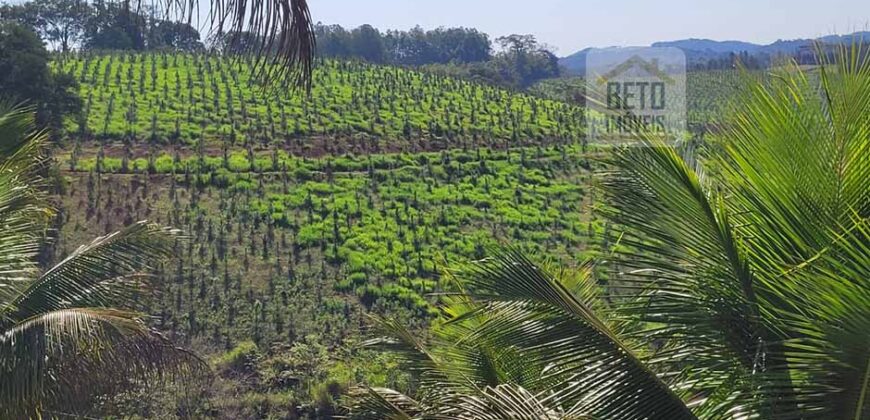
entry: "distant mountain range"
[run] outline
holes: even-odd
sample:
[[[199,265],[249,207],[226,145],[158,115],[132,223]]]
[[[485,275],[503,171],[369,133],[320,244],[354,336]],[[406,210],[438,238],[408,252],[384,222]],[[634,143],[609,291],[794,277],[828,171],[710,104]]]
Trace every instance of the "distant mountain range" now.
[[[797,52],[802,48],[810,46],[817,40],[829,44],[850,43],[854,40],[862,40],[870,43],[870,32],[863,31],[845,35],[832,35],[814,39],[778,40],[770,44],[764,45],[740,41],[718,41],[707,39],[687,39],[652,43],[651,47],[673,47],[680,48],[686,53],[688,64],[702,63],[712,59],[720,58],[731,53],[739,54],[744,51],[751,55],[757,56],[761,55],[770,57],[780,55],[791,55]],[[591,48],[587,48],[560,59],[558,63],[572,73],[581,73],[585,72],[586,57]]]

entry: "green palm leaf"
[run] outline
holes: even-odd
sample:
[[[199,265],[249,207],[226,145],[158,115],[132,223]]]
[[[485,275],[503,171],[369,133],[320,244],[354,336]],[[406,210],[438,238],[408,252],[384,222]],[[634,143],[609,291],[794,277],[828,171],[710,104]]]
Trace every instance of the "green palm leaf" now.
[[[434,414],[428,418],[439,419],[490,420],[510,419],[521,420],[579,420],[594,419],[592,416],[583,415],[578,407],[566,411],[560,407],[553,407],[529,391],[519,386],[513,385],[500,385],[495,387],[488,387],[473,395],[464,395],[458,396],[453,400],[443,404],[441,413]]]
[[[0,226],[3,226],[3,233],[0,237],[0,306],[11,300],[36,272],[37,268],[35,261],[45,230],[45,225],[51,213],[44,204],[45,194],[37,188],[41,181],[36,171],[41,165],[39,154],[39,148],[45,137],[43,133],[33,133],[34,119],[31,108],[17,107],[0,101]]]
[[[376,420],[380,419],[399,420],[411,420],[420,414],[421,410],[418,402],[405,395],[393,390],[384,388],[366,388],[356,390],[355,401],[350,418],[361,420]]]
[[[823,418],[846,413],[848,418],[861,415],[863,382],[870,343],[863,320],[870,319],[865,246],[869,241],[866,228],[870,199],[868,147],[870,128],[870,67],[865,55],[856,49],[842,52],[837,61],[809,74],[794,66],[780,71],[767,84],[747,79],[746,88],[725,130],[706,151],[707,157],[688,156],[653,139],[642,139],[643,147],[618,149],[608,163],[615,169],[603,184],[609,206],[603,213],[626,232],[618,252],[621,266],[628,268],[626,291],[635,291],[618,303],[625,316],[649,323],[640,336],[662,342],[665,350],[649,363],[669,372],[683,365],[682,388],[695,390],[702,404],[695,410],[702,417]]]
[[[603,418],[695,418],[682,401],[654,372],[647,369],[632,352],[638,347],[630,346],[619,338],[624,323],[603,319],[595,314],[594,309],[604,310],[587,267],[576,276],[559,281],[516,251],[507,251],[458,272],[460,283],[469,289],[451,300],[445,310],[452,317],[435,329],[433,350],[428,350],[398,323],[390,322],[381,330],[395,338],[378,342],[390,342],[412,366],[423,371],[417,407],[418,418],[582,418],[587,415]],[[377,398],[367,397],[351,412],[359,414],[361,407],[390,408]],[[377,392],[384,399],[395,391]]]
[[[5,417],[34,416],[45,401],[60,403],[73,401],[88,392],[78,392],[82,380],[98,383],[97,378],[127,378],[131,376],[145,380],[158,372],[165,375],[187,373],[189,368],[201,365],[196,357],[177,348],[145,326],[139,314],[109,309],[66,309],[41,314],[7,329],[0,338],[0,369],[2,373],[0,399],[3,408],[0,412]]]
[[[494,348],[514,349],[520,355],[519,362],[540,367],[539,381],[529,389],[551,392],[541,400],[560,406],[575,407],[580,412],[603,418],[647,418],[651,416],[665,418],[694,418],[679,396],[641,362],[635,352],[644,350],[621,339],[627,325],[598,316],[605,313],[588,267],[579,271],[578,276],[561,282],[517,251],[507,251],[470,267],[461,274],[469,289],[468,296],[486,308],[479,312],[486,320],[467,340],[471,341],[482,339],[492,343]]]
[[[39,275],[36,257],[43,240],[51,212],[46,203],[39,172],[42,168],[40,148],[45,136],[32,130],[33,118],[31,110],[0,104],[0,222],[3,228],[0,238],[0,418],[37,418],[47,407],[72,406],[100,392],[108,393],[122,388],[107,385],[131,386],[155,379],[197,373],[205,366],[200,359],[174,346],[144,322],[145,316],[134,311],[137,295],[147,291],[148,276],[142,273],[153,268],[169,255],[178,237],[177,231],[145,222],[139,222],[121,231],[100,238],[78,249],[57,265]]]
[[[149,269],[154,262],[170,255],[178,231],[142,221],[134,224],[122,230],[94,240],[91,244],[81,246],[62,261],[47,271],[11,302],[13,309],[8,316],[15,320],[22,320],[39,313],[70,307],[103,307],[127,304],[142,287],[145,277],[136,274]]]

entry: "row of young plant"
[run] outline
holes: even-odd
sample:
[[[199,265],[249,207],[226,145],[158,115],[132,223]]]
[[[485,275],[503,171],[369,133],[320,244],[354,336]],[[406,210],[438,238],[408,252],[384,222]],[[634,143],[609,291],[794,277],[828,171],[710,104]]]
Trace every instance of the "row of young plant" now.
[[[108,158],[86,158],[74,176],[80,184],[70,186],[69,197],[79,200],[75,207],[83,211],[84,219],[76,225],[80,229],[95,220],[107,230],[139,217],[155,217],[175,226],[191,227],[194,234],[204,234],[212,249],[201,247],[204,268],[230,270],[235,256],[240,267],[249,267],[256,258],[276,264],[270,278],[291,276],[287,268],[302,260],[307,268],[338,267],[334,270],[337,290],[353,292],[371,306],[385,289],[409,309],[424,315],[428,307],[422,297],[435,290],[440,259],[480,257],[495,238],[527,242],[551,254],[569,255],[583,247],[583,238],[597,228],[588,218],[584,203],[588,204],[589,162],[578,147],[525,149],[503,152],[480,151],[317,159],[295,158],[279,153],[253,160],[262,173],[242,171],[252,166],[244,155],[234,154],[238,172],[229,172],[218,158],[188,157],[183,159],[161,156],[154,176],[134,172],[126,178],[107,172],[124,173],[122,165],[107,165]],[[113,185],[127,178],[127,191],[115,191]],[[232,256],[227,244],[234,239],[238,254]],[[383,289],[372,296],[372,283]],[[294,264],[289,264],[288,248]]]
[[[353,172],[381,170],[407,165],[422,164],[453,159],[460,163],[489,160],[509,160],[512,153],[519,155],[522,161],[528,156],[539,158],[549,150],[558,150],[565,157],[569,150],[579,149],[579,153],[599,153],[598,146],[583,144],[557,144],[546,147],[538,147],[495,150],[478,147],[417,153],[357,154],[328,155],[323,157],[298,156],[279,148],[262,149],[250,146],[246,148],[231,148],[224,142],[219,155],[208,155],[198,142],[194,150],[178,147],[135,149],[129,145],[120,147],[116,144],[101,143],[93,147],[75,140],[69,153],[61,153],[64,169],[73,172],[173,174],[188,173],[203,176],[208,180],[213,176],[225,177],[231,173],[247,173],[290,172],[298,179],[311,179],[317,171],[328,177],[337,172]]]
[[[433,311],[433,294],[445,289],[443,271],[448,263],[484,258],[490,245],[506,243],[563,261],[580,261],[597,247],[589,241],[604,229],[589,211],[595,199],[590,186],[594,164],[579,145],[566,147],[528,148],[505,151],[447,151],[438,153],[332,157],[320,159],[291,157],[281,152],[255,154],[251,161],[243,152],[231,153],[232,172],[224,166],[222,157],[162,155],[154,160],[153,172],[135,170],[137,159],[129,159],[126,170],[112,158],[80,157],[74,171],[64,171],[68,181],[62,201],[61,249],[87,236],[108,232],[134,220],[149,219],[184,229],[191,239],[177,244],[177,258],[161,271],[162,294],[143,309],[157,315],[157,325],[181,342],[202,343],[214,351],[230,349],[249,337],[264,350],[278,342],[293,343],[317,332],[316,344],[332,349],[359,336],[366,312],[389,313],[404,318],[410,325],[425,326]],[[61,166],[69,169],[68,156]]]
[[[158,143],[206,141],[225,138],[233,142],[288,143],[312,136],[365,136],[389,142],[423,138],[456,140],[467,139],[510,140],[514,142],[550,139],[574,139],[582,130],[582,109],[567,104],[437,75],[392,67],[373,66],[361,63],[324,60],[316,67],[311,95],[291,89],[263,88],[252,76],[252,65],[245,61],[201,54],[149,53],[117,53],[99,55],[85,54],[68,56],[56,62],[58,70],[71,74],[78,80],[84,105],[80,114],[67,122],[66,129],[82,137],[117,138]]]

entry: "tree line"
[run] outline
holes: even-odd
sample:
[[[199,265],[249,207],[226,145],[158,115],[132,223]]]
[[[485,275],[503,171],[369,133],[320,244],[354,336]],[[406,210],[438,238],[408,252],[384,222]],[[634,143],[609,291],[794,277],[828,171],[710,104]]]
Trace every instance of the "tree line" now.
[[[540,43],[531,35],[514,34],[493,39],[487,34],[473,28],[438,28],[427,30],[417,26],[409,30],[393,30],[381,31],[367,24],[352,29],[319,23],[314,26],[318,57],[365,61],[377,64],[422,67],[444,74],[512,88],[525,88],[539,80],[560,75],[558,59],[550,48]],[[209,51],[224,53],[251,51],[251,46],[262,45],[263,39],[255,34],[246,32],[216,34],[206,39],[190,24],[160,19],[154,7],[130,8],[120,3],[102,0],[87,3],[76,0],[33,0],[21,4],[0,6],[0,20],[12,21],[31,29],[45,42],[48,48],[60,51],[125,50],[144,51],[148,50]]]
[[[427,30],[417,26],[409,30],[388,30],[383,32],[367,24],[349,30],[339,25],[329,25],[318,23],[315,27],[318,57],[345,60],[361,60],[369,63],[420,68],[429,72],[515,89],[525,89],[541,79],[558,77],[561,73],[557,57],[549,47],[539,42],[533,35],[513,34],[491,40],[489,35],[472,28],[439,28]],[[223,53],[237,53],[251,50],[252,46],[261,45],[263,40],[250,33],[228,33],[210,40],[210,48]]]
[[[514,34],[496,38],[493,43],[489,35],[472,28],[440,28],[425,30],[418,26],[406,31],[398,30],[381,31],[369,25],[363,25],[349,31],[339,25],[317,24],[315,28],[319,56],[344,59],[361,59],[372,63],[421,67],[440,73],[512,88],[524,88],[541,79],[560,76],[558,57],[545,45],[539,43],[533,35]]]
[[[191,24],[169,21],[157,18],[154,8],[144,6],[138,10],[133,10],[120,3],[99,0],[90,4],[75,0],[35,0],[15,5],[0,5],[0,18],[17,22],[33,30],[51,47],[64,52],[75,49],[88,50],[135,50],[172,49],[192,51],[204,48],[199,33]]]
[[[488,35],[471,28],[439,28],[427,31],[418,26],[408,31],[390,30],[383,33],[369,25],[363,25],[351,30],[346,29],[339,25],[330,25],[318,24],[314,27],[318,44],[318,54],[323,57],[340,58],[360,58],[371,62],[404,65],[421,65],[439,63],[469,63],[487,61],[492,58],[492,43]]]

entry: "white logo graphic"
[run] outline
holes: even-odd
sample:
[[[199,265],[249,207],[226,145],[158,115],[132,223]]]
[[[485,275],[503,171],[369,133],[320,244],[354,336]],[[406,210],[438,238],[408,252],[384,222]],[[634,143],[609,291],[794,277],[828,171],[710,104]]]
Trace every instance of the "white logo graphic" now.
[[[686,58],[681,50],[674,48],[651,48],[618,48],[591,50],[586,57],[587,123],[587,137],[591,143],[626,145],[637,139],[637,134],[660,136],[668,140],[683,139],[687,133],[686,112]]]

